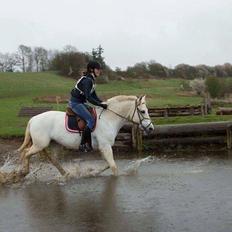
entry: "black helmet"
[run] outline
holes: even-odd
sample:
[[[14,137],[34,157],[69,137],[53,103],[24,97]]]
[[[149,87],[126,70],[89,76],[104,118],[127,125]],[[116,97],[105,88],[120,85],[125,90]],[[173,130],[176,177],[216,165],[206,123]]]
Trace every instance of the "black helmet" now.
[[[87,71],[89,72],[94,69],[101,69],[101,66],[99,62],[95,61],[90,61],[87,65]]]

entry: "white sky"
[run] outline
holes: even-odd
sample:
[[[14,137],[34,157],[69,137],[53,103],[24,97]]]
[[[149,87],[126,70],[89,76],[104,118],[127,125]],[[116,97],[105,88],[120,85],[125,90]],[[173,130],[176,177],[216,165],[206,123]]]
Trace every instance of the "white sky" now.
[[[77,47],[79,51],[89,52],[100,44],[105,50],[104,55],[107,63],[113,68],[117,66],[123,68],[141,61],[148,61],[152,59],[164,65],[170,66],[174,66],[180,63],[187,63],[192,65],[201,64],[213,65],[228,62],[232,63],[232,0],[111,0],[0,0],[0,52],[15,52],[19,44],[24,44],[30,46],[42,46],[48,49],[62,49],[65,45],[70,44]]]

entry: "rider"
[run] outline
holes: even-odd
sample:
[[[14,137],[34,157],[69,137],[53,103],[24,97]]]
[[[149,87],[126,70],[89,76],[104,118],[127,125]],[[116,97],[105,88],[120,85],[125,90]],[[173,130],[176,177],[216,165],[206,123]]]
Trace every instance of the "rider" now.
[[[107,109],[107,104],[104,104],[98,97],[95,91],[95,80],[99,75],[100,77],[101,70],[101,66],[98,62],[94,61],[90,61],[87,66],[87,71],[77,82],[74,88],[72,89],[69,104],[73,111],[87,122],[87,124],[82,134],[81,144],[79,148],[81,150],[79,151],[84,151],[86,152],[92,150],[91,141],[91,131],[93,130],[94,126],[94,120],[92,116],[88,110],[86,104],[85,106],[86,101],[96,106],[99,106],[103,108],[103,109]]]

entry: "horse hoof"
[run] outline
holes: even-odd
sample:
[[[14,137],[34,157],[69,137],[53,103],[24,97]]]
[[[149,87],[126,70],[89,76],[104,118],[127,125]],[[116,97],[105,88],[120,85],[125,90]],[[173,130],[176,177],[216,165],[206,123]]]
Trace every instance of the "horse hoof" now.
[[[71,179],[71,177],[70,173],[66,172],[63,176],[65,180],[67,180]]]
[[[112,171],[114,176],[118,176],[118,171],[117,167],[112,167]]]

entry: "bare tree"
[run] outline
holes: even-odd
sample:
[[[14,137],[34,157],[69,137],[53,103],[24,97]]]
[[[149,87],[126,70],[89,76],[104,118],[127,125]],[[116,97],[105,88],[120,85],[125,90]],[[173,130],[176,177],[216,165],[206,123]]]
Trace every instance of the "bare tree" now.
[[[22,70],[23,72],[30,71],[31,71],[32,67],[32,49],[29,47],[24,45],[20,45],[18,48],[18,57],[20,64],[21,62]]]
[[[34,58],[36,66],[36,70],[37,72],[41,71],[45,71],[47,69],[48,63],[48,52],[45,48],[41,47],[35,47],[34,50]]]
[[[68,53],[75,52],[77,52],[78,51],[76,47],[72,45],[67,45],[63,48],[64,52]]]
[[[6,53],[4,54],[0,53],[0,72],[13,72],[16,65],[17,65],[17,61],[16,54],[14,53]]]

